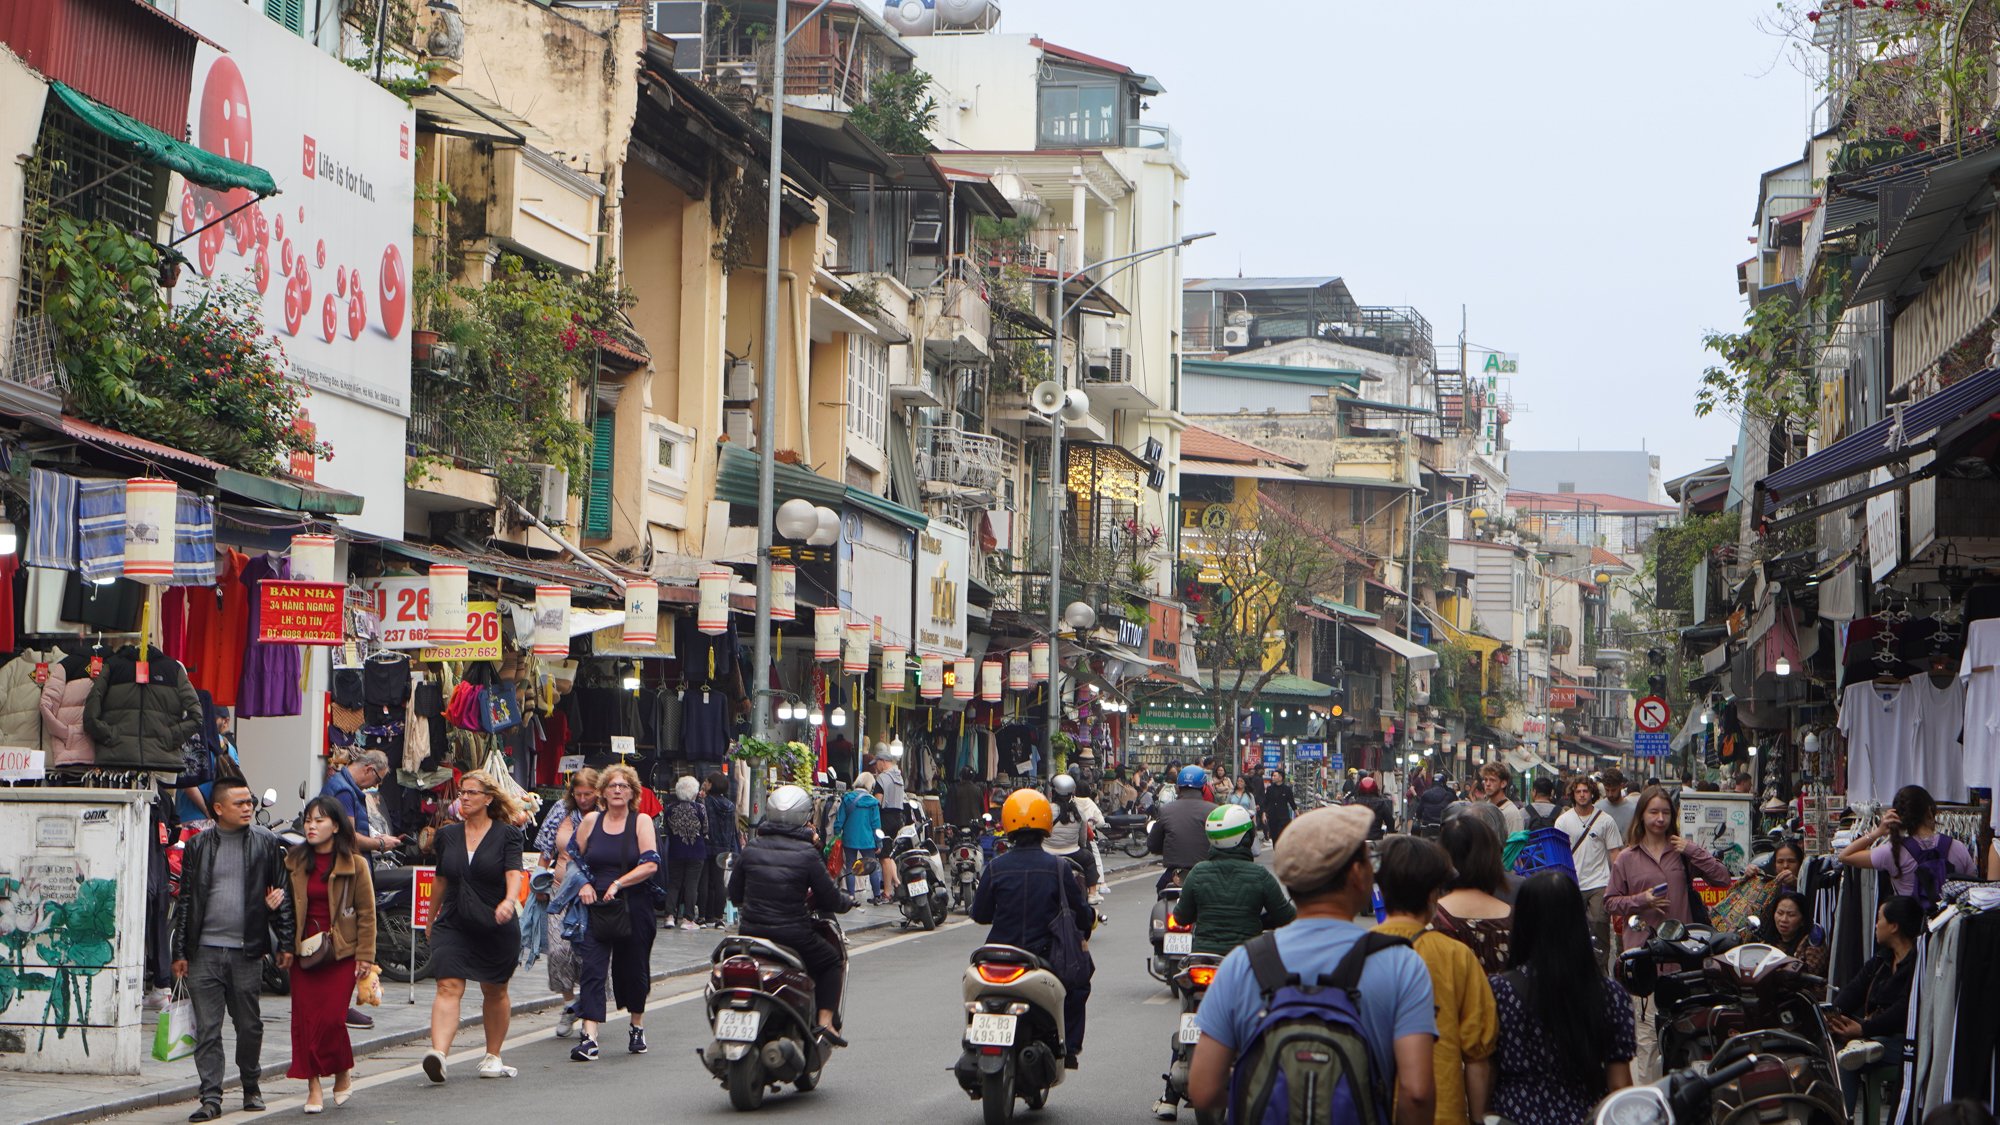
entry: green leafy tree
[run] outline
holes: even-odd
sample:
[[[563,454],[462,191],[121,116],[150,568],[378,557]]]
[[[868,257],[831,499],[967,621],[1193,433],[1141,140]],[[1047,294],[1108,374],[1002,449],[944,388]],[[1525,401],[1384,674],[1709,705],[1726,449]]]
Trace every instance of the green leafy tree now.
[[[927,132],[936,125],[938,103],[929,91],[931,77],[925,72],[912,70],[905,72],[884,71],[872,79],[865,99],[851,110],[850,119],[855,126],[884,149],[895,154],[919,154],[931,150]]]

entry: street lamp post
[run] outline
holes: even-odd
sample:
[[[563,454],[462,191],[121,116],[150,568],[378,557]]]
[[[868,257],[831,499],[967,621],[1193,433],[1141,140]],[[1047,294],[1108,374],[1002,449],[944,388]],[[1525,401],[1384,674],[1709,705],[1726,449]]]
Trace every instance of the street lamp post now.
[[[1065,506],[1061,458],[1068,389],[1065,385],[1065,402],[1050,414],[1051,436],[1048,469],[1050,480],[1048,623],[1052,669],[1047,685],[1046,745],[1052,758],[1061,720],[1061,688],[1059,642],[1064,608],[1060,599],[1061,549],[1061,526]],[[1212,236],[1215,232],[1201,232],[1166,244],[1103,259],[1069,271],[1062,249],[1065,238],[1058,236],[1058,262],[1054,306],[1057,311],[1053,328],[1053,376],[1059,384],[1063,383],[1063,332],[1066,321],[1083,302],[1114,277],[1142,261]],[[1070,279],[1113,264],[1120,265],[1065,304]]]
[[[1406,566],[1402,577],[1405,601],[1404,638],[1414,643],[1414,622],[1418,611],[1413,576],[1416,538],[1420,529],[1453,507],[1471,501],[1474,505],[1469,514],[1475,519],[1484,519],[1486,513],[1478,505],[1478,495],[1444,500],[1418,509],[1416,491],[1409,493],[1409,525],[1406,544]],[[1416,711],[1413,695],[1413,679],[1409,661],[1405,658],[1403,670],[1405,708],[1404,717],[1406,742],[1413,743]]]

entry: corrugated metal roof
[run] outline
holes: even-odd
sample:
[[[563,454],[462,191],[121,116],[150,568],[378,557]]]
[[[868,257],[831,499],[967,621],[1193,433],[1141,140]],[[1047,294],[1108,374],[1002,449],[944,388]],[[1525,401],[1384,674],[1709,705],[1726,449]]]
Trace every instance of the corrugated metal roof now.
[[[1182,475],[1189,475],[1312,483],[1313,478],[1291,469],[1273,466],[1192,459],[1182,459],[1181,468]]]
[[[1921,192],[1881,241],[1878,255],[1861,276],[1849,301],[1849,306],[1897,297],[1927,268],[1943,264],[1972,234],[1961,220],[1967,208],[1986,188],[1990,174],[2000,166],[2000,146],[1994,146],[1931,170]]]
[[[58,421],[59,428],[67,435],[78,440],[115,447],[144,457],[164,459],[214,472],[227,468],[222,464],[202,456],[91,423],[65,414]]]
[[[1939,429],[2000,398],[2000,369],[1987,369],[1906,406],[1898,412],[1764,478],[1757,487],[1766,495],[1769,509],[1812,488],[1858,474],[1911,455]]]
[[[1184,287],[1184,291],[1205,292],[1217,291],[1236,292],[1317,288],[1342,281],[1339,275],[1323,276],[1285,277],[1249,277],[1205,279],[1187,282]]]

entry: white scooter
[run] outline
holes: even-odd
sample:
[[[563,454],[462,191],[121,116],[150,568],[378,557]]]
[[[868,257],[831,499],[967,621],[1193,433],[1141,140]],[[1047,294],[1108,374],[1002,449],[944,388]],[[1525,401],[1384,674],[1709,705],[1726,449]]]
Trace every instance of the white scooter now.
[[[899,831],[891,847],[891,855],[897,875],[895,900],[905,919],[905,925],[917,925],[926,930],[933,930],[949,916],[952,889],[942,860],[931,839],[929,819],[920,806],[912,806],[908,811],[909,821]]]

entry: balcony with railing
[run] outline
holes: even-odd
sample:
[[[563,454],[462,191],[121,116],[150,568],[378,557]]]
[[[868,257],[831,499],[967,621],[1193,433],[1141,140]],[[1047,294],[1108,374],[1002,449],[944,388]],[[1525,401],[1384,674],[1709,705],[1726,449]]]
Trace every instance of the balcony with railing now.
[[[967,490],[986,493],[997,493],[1006,477],[1006,452],[1001,438],[943,426],[923,426],[918,428],[916,459],[919,479],[942,487],[942,491]]]
[[[453,424],[450,403],[455,396],[471,393],[469,385],[459,380],[422,370],[412,372],[411,397],[411,412],[407,423],[406,442],[410,455],[442,457],[467,467],[486,469],[492,468],[465,439],[464,432]]]
[[[925,295],[925,351],[930,358],[941,363],[976,363],[990,356],[993,331],[993,317],[987,282],[981,270],[967,257],[957,254],[951,260],[944,273]]]

